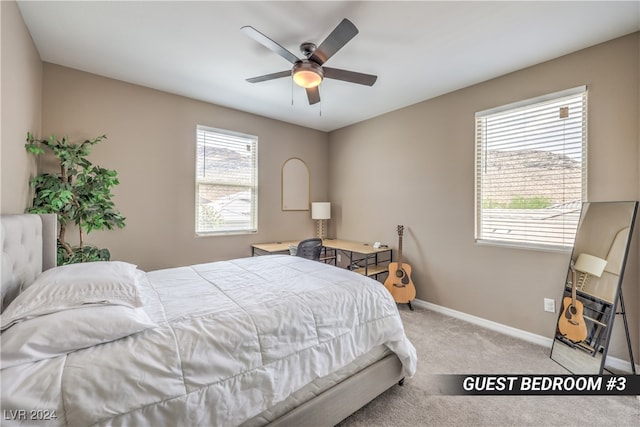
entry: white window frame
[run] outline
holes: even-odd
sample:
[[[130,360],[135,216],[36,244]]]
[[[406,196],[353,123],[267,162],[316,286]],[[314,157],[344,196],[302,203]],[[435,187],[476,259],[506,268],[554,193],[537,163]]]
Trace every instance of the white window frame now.
[[[578,224],[582,202],[586,201],[587,189],[587,86],[574,88],[482,111],[476,113],[475,200],[475,243],[534,249],[558,251],[570,251],[573,245]],[[568,166],[549,168],[546,177],[540,173],[526,178],[517,165],[522,165],[526,150],[544,151],[555,160],[562,159]],[[525,209],[519,209],[517,203],[507,202],[507,198],[524,201]],[[554,172],[561,179],[548,179]],[[537,155],[528,151],[534,160]],[[554,196],[540,196],[543,192]]]
[[[258,216],[258,137],[251,135],[201,125],[197,125],[196,131],[195,188],[195,231],[197,236],[210,236],[236,234],[248,234],[257,232]],[[207,158],[206,147],[216,147],[228,150],[236,150],[243,155],[246,150],[250,171],[236,175],[220,173],[220,166],[229,166],[228,160],[222,163],[223,159]],[[201,195],[201,186],[207,186],[211,188],[213,193],[219,192],[220,197],[214,196],[207,199]],[[200,214],[202,209],[211,209],[212,215],[219,218],[214,222],[204,220],[205,216]],[[213,173],[207,174],[207,167]],[[233,193],[229,189],[240,190]]]

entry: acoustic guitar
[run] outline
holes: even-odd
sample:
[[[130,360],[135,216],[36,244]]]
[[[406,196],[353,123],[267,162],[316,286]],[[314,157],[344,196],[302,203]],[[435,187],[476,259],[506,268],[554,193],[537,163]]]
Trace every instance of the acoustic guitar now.
[[[586,324],[583,315],[584,307],[581,301],[576,299],[576,286],[577,288],[576,271],[572,262],[569,264],[572,271],[572,293],[571,297],[564,297],[563,302],[563,311],[558,322],[558,329],[563,336],[575,343],[583,341],[587,338],[588,333]]]
[[[404,229],[404,225],[397,225],[397,232],[399,237],[398,252],[398,261],[389,263],[389,273],[383,285],[390,291],[396,303],[408,303],[410,308],[413,309],[411,306],[411,301],[416,297],[416,290],[411,278],[411,267],[408,263],[403,263],[402,250],[402,241]]]

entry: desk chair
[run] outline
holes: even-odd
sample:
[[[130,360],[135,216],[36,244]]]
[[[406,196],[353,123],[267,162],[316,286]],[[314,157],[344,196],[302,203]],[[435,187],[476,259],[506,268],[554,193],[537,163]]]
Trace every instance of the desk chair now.
[[[303,240],[298,244],[297,249],[296,256],[297,256],[313,260],[319,261],[322,248],[322,239],[318,238],[312,238]]]

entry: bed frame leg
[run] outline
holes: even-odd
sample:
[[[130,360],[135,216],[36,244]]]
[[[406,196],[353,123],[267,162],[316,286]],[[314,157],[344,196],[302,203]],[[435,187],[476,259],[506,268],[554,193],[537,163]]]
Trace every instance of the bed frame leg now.
[[[403,376],[403,378],[399,380],[398,384],[399,386],[403,386],[405,382],[405,378]]]

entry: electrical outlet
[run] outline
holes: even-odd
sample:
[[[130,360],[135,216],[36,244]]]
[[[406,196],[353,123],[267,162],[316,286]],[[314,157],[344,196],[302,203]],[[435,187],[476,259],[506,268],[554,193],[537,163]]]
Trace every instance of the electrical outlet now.
[[[555,300],[553,299],[548,298],[544,298],[544,311],[549,312],[555,313]]]

